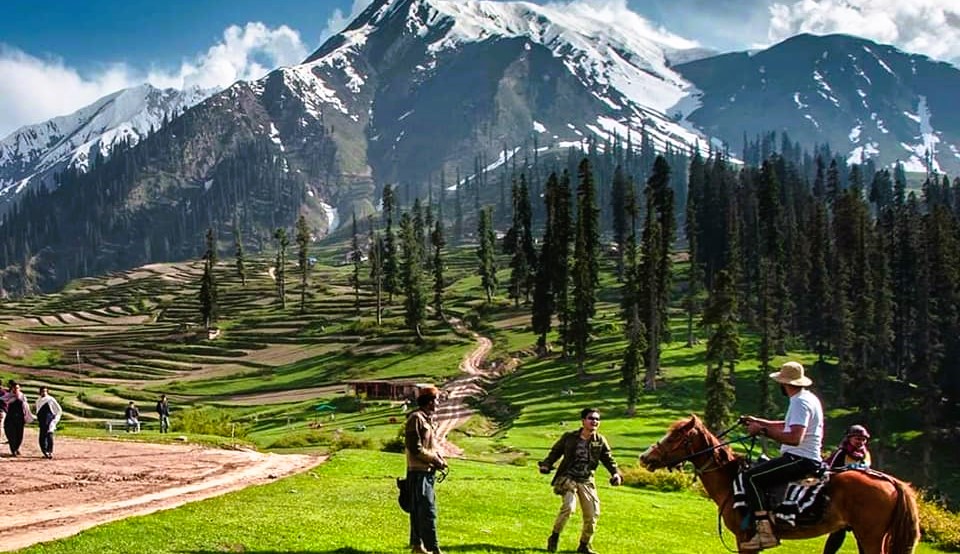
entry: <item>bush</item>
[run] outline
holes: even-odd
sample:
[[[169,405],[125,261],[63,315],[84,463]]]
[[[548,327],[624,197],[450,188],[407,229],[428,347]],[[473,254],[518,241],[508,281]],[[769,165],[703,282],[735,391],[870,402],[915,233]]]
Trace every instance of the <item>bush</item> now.
[[[951,512],[937,502],[918,498],[919,515],[923,541],[936,544],[939,549],[950,552],[960,552],[960,515]]]
[[[367,437],[361,437],[345,433],[334,433],[333,439],[330,444],[330,451],[333,452],[344,449],[373,449],[373,441]]]
[[[219,409],[206,407],[208,408],[193,408],[177,412],[177,417],[172,420],[172,430],[195,434],[212,435],[216,436],[241,438],[247,435],[248,429],[246,425],[234,422],[228,413]]]
[[[328,444],[330,439],[319,431],[310,431],[299,433],[287,434],[270,444],[269,448],[300,448]]]
[[[632,487],[653,489],[658,491],[669,492],[694,489],[695,480],[694,475],[679,471],[656,470],[652,472],[640,466],[620,467],[624,477],[624,484]]]
[[[381,451],[385,452],[396,453],[404,453],[405,447],[404,440],[402,436],[397,436],[390,439],[385,440],[382,442]]]

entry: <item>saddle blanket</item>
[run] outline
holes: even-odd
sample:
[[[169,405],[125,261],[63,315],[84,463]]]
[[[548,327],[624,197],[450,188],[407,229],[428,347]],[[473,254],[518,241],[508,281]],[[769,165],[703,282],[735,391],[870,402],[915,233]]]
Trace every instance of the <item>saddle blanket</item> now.
[[[805,515],[815,516],[812,519],[819,519],[819,514],[811,513],[818,511],[812,509],[817,503],[819,494],[829,480],[829,471],[821,478],[809,478],[799,481],[790,482],[784,487],[776,487],[774,491],[765,491],[768,502],[774,507],[770,510],[777,522],[782,522],[792,527],[797,525],[797,517]],[[734,508],[748,509],[747,496],[742,473],[733,481]],[[782,497],[778,492],[783,491]]]

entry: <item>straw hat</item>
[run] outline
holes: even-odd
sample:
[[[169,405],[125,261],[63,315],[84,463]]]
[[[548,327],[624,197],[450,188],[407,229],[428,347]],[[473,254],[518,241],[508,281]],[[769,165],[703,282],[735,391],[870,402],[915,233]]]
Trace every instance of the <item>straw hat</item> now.
[[[812,385],[812,380],[804,375],[804,368],[800,363],[793,361],[782,364],[780,371],[769,374],[770,378],[782,384],[802,387],[806,387]]]

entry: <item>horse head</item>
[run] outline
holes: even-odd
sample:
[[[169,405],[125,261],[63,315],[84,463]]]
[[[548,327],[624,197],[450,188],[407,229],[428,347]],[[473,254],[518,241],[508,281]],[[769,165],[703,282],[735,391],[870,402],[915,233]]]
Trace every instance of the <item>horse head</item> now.
[[[673,424],[662,438],[640,455],[640,462],[649,470],[664,468],[671,470],[679,468],[686,461],[709,448],[711,444],[707,437],[709,433],[695,414],[688,419],[679,420]]]

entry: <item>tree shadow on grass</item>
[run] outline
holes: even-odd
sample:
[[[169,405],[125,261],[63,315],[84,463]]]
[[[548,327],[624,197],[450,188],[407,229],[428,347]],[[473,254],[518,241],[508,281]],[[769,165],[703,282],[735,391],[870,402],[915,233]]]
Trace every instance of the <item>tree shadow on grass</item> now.
[[[492,552],[506,554],[516,554],[534,551],[541,551],[546,552],[546,549],[526,548],[520,548],[497,545],[486,543],[480,543],[476,544],[469,544],[441,546],[442,551],[457,552]]]
[[[222,554],[225,552],[242,552],[245,554],[391,554],[390,551],[382,550],[361,550],[348,546],[344,546],[330,550],[258,550],[246,549],[239,545],[240,550],[181,550],[179,554]]]

